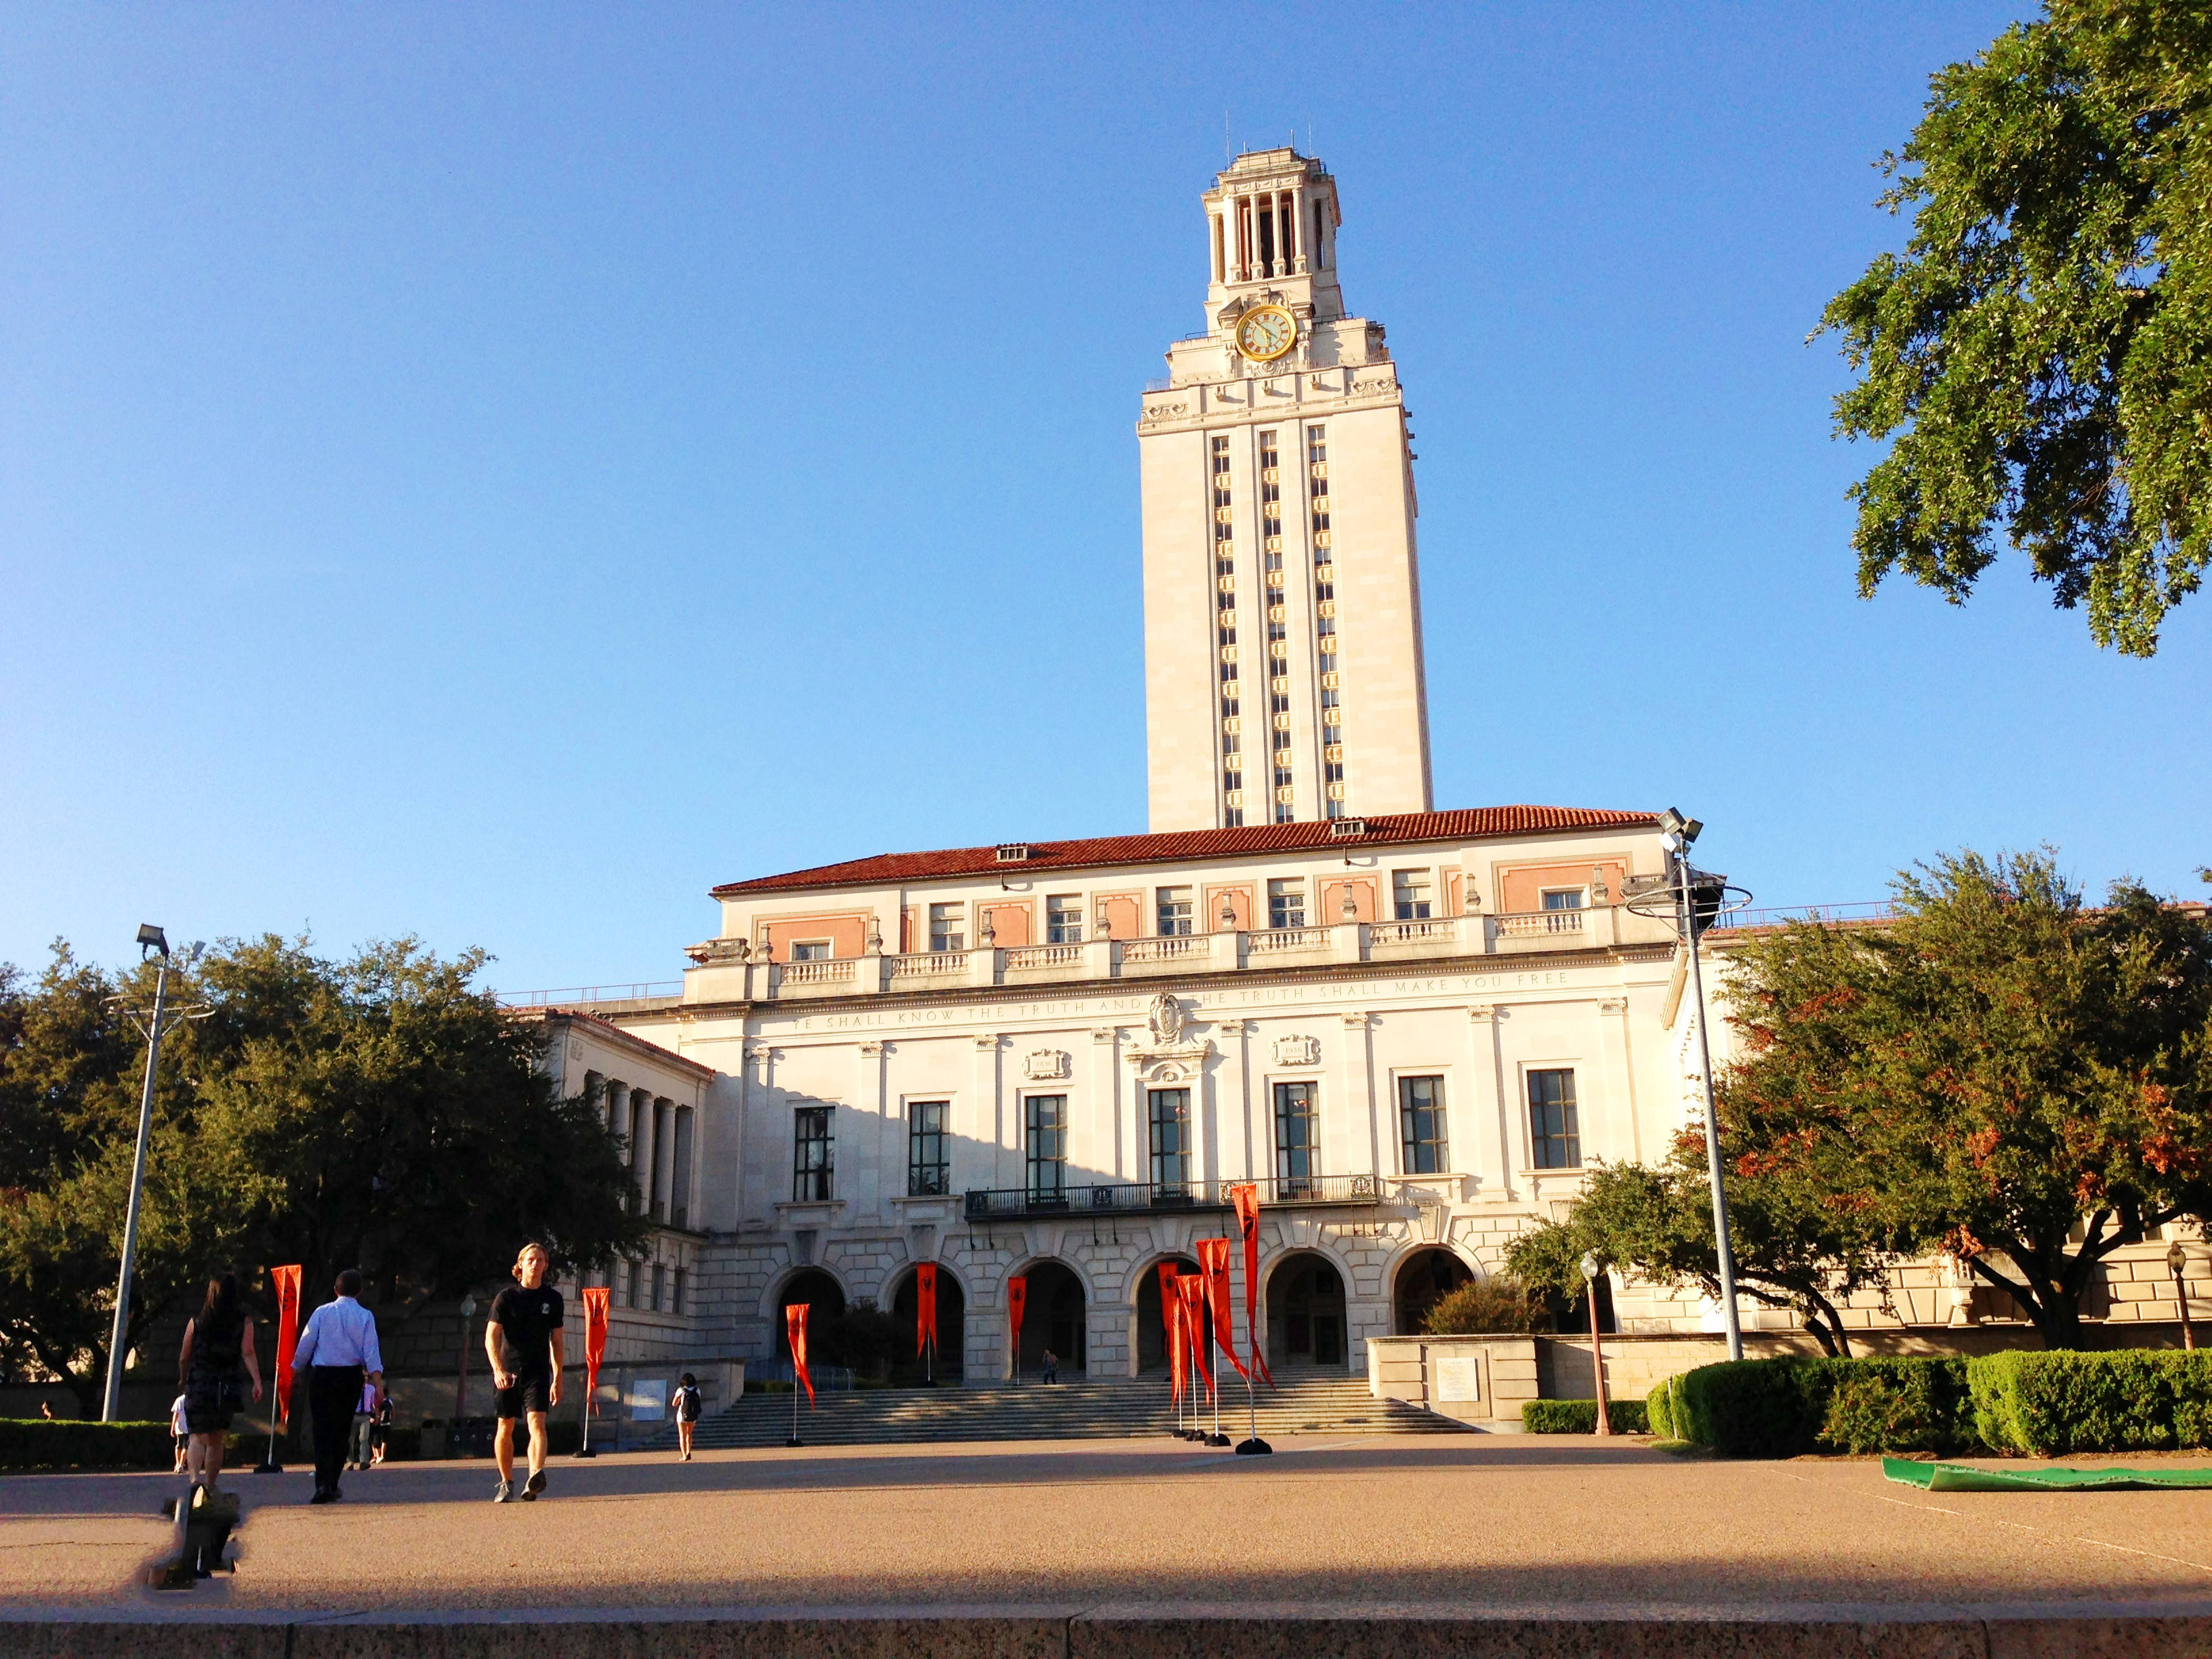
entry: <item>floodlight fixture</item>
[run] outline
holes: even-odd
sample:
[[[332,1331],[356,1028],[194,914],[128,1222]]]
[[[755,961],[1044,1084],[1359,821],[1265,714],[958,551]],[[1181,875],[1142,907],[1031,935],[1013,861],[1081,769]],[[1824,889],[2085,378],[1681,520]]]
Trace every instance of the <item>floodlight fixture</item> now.
[[[158,951],[165,959],[170,955],[163,928],[151,924],[142,924],[137,930],[136,941],[142,948],[142,957],[146,951]]]
[[[1660,817],[1659,823],[1662,835],[1678,837],[1682,848],[1686,848],[1697,840],[1703,828],[1700,821],[1686,817],[1674,808],[1670,807]]]

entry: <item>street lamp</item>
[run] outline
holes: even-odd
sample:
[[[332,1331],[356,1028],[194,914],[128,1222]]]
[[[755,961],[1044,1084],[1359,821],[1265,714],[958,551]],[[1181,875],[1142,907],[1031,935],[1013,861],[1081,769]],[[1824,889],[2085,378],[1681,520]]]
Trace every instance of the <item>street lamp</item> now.
[[[1702,824],[1669,807],[1658,823],[1668,853],[1668,870],[1664,884],[1632,879],[1626,885],[1637,900],[1626,906],[1638,915],[1665,914],[1642,907],[1664,891],[1674,924],[1686,943],[1689,976],[1695,1004],[1700,1062],[1698,1080],[1703,1103],[1722,1303],[1729,1359],[1741,1359],[1743,1353],[1712,1079],[1706,1002],[1702,983],[1699,939],[1723,911],[1747,901],[1747,893],[1730,900],[1731,889],[1725,878],[1692,868],[1687,852],[1702,831]]]
[[[151,953],[159,953],[155,996],[150,1018],[142,1024],[136,1011],[125,1010],[126,1014],[148,1038],[148,1053],[142,1089],[142,1098],[111,1337],[111,1348],[101,1420],[118,1421],[129,1315],[156,1073],[161,1038],[176,1019],[198,1017],[204,1010],[185,1010],[173,1017],[166,1000],[167,981],[171,967],[170,951],[162,927],[146,923],[138,928],[136,939],[142,950],[142,963]],[[194,945],[187,958],[196,960],[202,947]]]
[[[1586,1297],[1589,1304],[1596,1405],[1595,1433],[1601,1436],[1611,1436],[1607,1389],[1597,1304],[1597,1284],[1603,1267],[1594,1251],[1585,1253],[1579,1262],[1586,1285]]]
[[[2194,1350],[2196,1346],[2189,1315],[2188,1303],[2184,1279],[2187,1252],[2179,1241],[2171,1243],[2166,1255],[2166,1261],[2174,1282],[2185,1350]]]

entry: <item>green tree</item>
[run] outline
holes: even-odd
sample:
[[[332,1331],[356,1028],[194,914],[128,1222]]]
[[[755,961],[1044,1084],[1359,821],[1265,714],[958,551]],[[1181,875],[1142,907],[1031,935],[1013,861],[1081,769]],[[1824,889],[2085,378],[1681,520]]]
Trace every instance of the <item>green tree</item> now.
[[[2130,655],[2153,655],[2166,612],[2197,586],[2212,544],[2212,10],[2197,0],[2051,0],[2047,21],[2014,27],[1978,58],[1935,75],[1925,114],[1903,150],[1881,161],[1894,182],[1881,202],[1914,218],[1905,253],[1882,255],[1822,313],[1860,380],[1835,400],[1838,434],[1894,441],[1853,490],[1862,596],[1895,569],[1960,603],[1994,556],[2000,529],[2066,608],[2087,603],[2092,636]]]
[[[640,1247],[647,1224],[630,1209],[631,1180],[593,1103],[556,1097],[538,1061],[537,1036],[467,983],[484,960],[477,952],[444,962],[410,941],[371,945],[343,963],[318,958],[305,942],[268,938],[229,945],[171,977],[172,997],[209,1011],[164,1039],[128,1329],[132,1345],[213,1267],[304,1263],[307,1301],[319,1301],[340,1267],[363,1266],[386,1301],[425,1301],[498,1274],[525,1237],[544,1240],[562,1267],[594,1267]],[[151,1003],[151,970],[114,976],[80,963],[60,945],[35,988],[0,969],[0,1364],[60,1376],[88,1411],[101,1395],[144,1060],[143,1042],[116,1002]]]
[[[1899,920],[1876,929],[1796,923],[1745,944],[1732,967],[1729,997],[1746,1054],[1722,1080],[1722,1120],[1734,1129],[1731,1169],[1818,1193],[1900,1255],[1948,1251],[2021,1304],[2049,1346],[2081,1346],[2081,1301],[2105,1257],[2172,1219],[2212,1215],[2212,928],[2200,912],[2167,904],[2135,884],[2115,884],[2102,908],[2087,909],[2043,853],[1990,860],[1964,853],[1898,879]]]
[[[593,1102],[556,1098],[538,1062],[538,1033],[507,1018],[492,997],[469,985],[487,958],[476,951],[444,961],[410,940],[369,945],[343,964],[321,961],[302,943],[269,936],[227,949],[204,971],[216,1006],[208,1038],[226,1042],[226,1064],[203,1084],[202,1135],[224,1161],[272,1176],[283,1194],[252,1211],[244,1243],[252,1261],[302,1262],[310,1305],[343,1267],[360,1266],[385,1300],[417,1303],[453,1295],[503,1270],[523,1238],[544,1243],[559,1270],[598,1267],[642,1247],[647,1223],[632,1209],[632,1181]]]
[[[152,1005],[152,969],[114,975],[80,963],[59,944],[36,987],[27,987],[14,968],[0,969],[0,1352],[12,1374],[49,1373],[62,1379],[88,1416],[101,1404],[144,1061],[144,1042],[125,1010]],[[179,1027],[167,1038],[157,1085],[126,1342],[134,1346],[156,1316],[238,1243],[246,1212],[271,1195],[270,1183],[200,1142],[195,1078],[204,1065],[198,1021]],[[173,1000],[189,1003],[198,991],[188,968],[170,976]]]
[[[1694,1286],[1717,1302],[1721,1290],[1703,1130],[1686,1129],[1657,1169],[1632,1164],[1596,1166],[1565,1220],[1543,1223],[1508,1246],[1508,1269],[1526,1283],[1565,1297],[1583,1293],[1581,1261],[1586,1251],[1644,1282],[1675,1287]],[[1849,1337],[1835,1304],[1856,1290],[1887,1287],[1881,1243],[1855,1206],[1834,1201],[1803,1173],[1753,1152],[1723,1104],[1722,1117],[1723,1154],[1728,1158],[1732,1261],[1739,1292],[1765,1307],[1795,1310],[1828,1354],[1849,1355]]]

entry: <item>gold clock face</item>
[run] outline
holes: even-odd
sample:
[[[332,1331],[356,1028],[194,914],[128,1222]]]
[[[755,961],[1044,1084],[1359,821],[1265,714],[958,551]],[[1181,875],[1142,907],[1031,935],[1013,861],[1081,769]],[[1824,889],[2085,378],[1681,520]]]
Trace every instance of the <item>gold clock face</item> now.
[[[1287,353],[1297,341],[1297,323],[1289,311],[1277,305],[1262,305],[1246,311],[1236,325],[1235,338],[1238,349],[1249,360],[1262,362],[1272,361]]]

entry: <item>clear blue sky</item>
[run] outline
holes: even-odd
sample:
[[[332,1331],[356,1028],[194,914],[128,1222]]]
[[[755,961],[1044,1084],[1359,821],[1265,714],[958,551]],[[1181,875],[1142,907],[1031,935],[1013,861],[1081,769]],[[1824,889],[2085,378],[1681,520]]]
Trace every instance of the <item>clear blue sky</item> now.
[[[672,977],[714,922],[710,883],[886,849],[1126,832],[1145,823],[1136,404],[1169,340],[1202,325],[1202,191],[1224,148],[1310,142],[1340,178],[1347,303],[1387,325],[1414,410],[1437,804],[1678,805],[1708,821],[1705,857],[1774,904],[1879,896],[1893,867],[1940,848],[2055,843],[2092,886],[2124,872],[2182,892],[2212,852],[2204,737],[2212,594],[2183,608],[2153,664],[2105,654],[2007,558],[1963,611],[1911,587],[1856,599],[1844,489],[1869,458],[1828,436],[1838,357],[1803,341],[1825,300],[1895,237],[1870,162],[1910,130],[1932,70],[1986,44],[2016,9],[1963,3],[1763,7],[976,8],[12,6],[0,28],[0,958],[34,966],[54,935],[113,961],[144,919],[185,939],[308,927],[331,950],[398,933],[494,951],[502,989]]]

